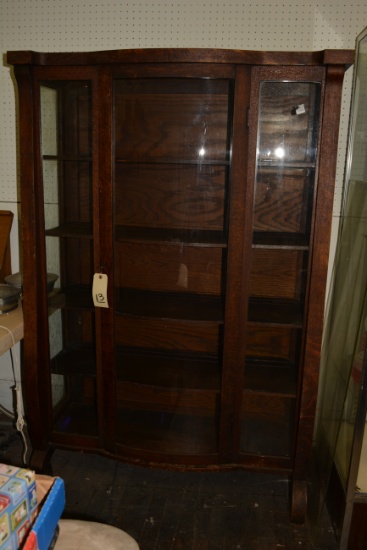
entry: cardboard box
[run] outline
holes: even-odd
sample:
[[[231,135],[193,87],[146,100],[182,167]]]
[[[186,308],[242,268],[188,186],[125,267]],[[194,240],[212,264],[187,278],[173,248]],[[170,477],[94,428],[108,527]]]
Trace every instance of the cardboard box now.
[[[37,500],[35,474],[33,471],[3,464],[0,464],[0,550],[15,550],[20,547],[31,527],[32,522],[35,518],[37,513]]]
[[[0,550],[17,550],[21,548],[25,550],[48,550],[65,505],[65,493],[63,480],[47,476],[37,475],[31,470],[0,464]]]
[[[60,518],[64,509],[65,503],[65,494],[64,483],[62,479],[45,476],[36,475],[36,486],[39,504],[38,515],[34,522],[23,546],[23,550],[48,550]]]

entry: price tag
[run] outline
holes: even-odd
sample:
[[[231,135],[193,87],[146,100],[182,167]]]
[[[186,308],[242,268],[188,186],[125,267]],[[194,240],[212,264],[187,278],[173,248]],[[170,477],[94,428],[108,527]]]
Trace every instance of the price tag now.
[[[300,104],[302,105],[298,105],[296,109],[296,113],[297,115],[304,114],[306,111],[304,104]]]
[[[101,273],[95,273],[93,279],[93,284],[92,291],[94,306],[96,307],[109,308],[107,297],[108,275]]]

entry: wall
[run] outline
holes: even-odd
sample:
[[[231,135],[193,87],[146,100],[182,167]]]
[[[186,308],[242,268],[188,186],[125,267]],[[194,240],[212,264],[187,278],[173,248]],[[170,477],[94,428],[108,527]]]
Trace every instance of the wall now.
[[[260,0],[256,1],[236,0],[205,1],[201,0],[119,0],[0,0],[0,33],[1,49],[4,55],[3,65],[0,69],[0,88],[1,92],[0,111],[0,209],[12,210],[17,216],[20,198],[18,188],[15,90],[10,68],[6,66],[5,54],[7,50],[65,51],[155,47],[206,47],[269,50],[315,50],[329,48],[354,48],[356,35],[367,25],[367,5],[364,1],[352,0],[345,2],[334,0],[323,2],[310,0],[304,5],[293,0]],[[352,74],[349,69],[345,86],[334,211],[334,236],[335,236],[341,200]],[[10,358],[5,356],[0,359],[0,402],[10,407],[11,397],[8,386],[12,384]],[[14,273],[19,267],[18,223],[16,217],[11,237]]]

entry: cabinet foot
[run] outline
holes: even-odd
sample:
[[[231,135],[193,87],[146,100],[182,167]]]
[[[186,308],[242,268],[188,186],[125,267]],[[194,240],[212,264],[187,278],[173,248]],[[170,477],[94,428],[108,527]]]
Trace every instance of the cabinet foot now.
[[[54,451],[50,449],[45,450],[33,450],[31,454],[30,458],[28,462],[28,468],[36,471],[36,473],[40,473],[52,476],[52,471],[51,458]]]
[[[293,480],[292,484],[291,501],[291,516],[290,518],[292,523],[302,524],[305,523],[307,508],[307,482],[304,480]]]

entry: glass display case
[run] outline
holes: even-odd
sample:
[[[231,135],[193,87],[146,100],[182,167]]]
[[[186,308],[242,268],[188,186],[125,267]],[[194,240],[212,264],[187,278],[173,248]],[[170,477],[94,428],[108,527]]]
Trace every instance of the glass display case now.
[[[314,498],[312,502],[314,509],[310,511],[313,522],[317,521],[314,512],[318,509],[319,515],[326,502],[333,521],[341,549],[365,548],[367,537],[365,517],[367,510],[367,475],[366,449],[367,439],[364,435],[366,430],[367,344],[367,42],[367,28],[357,39],[351,121],[344,194],[344,201],[330,294],[321,360],[322,374],[318,405],[318,413],[315,434],[315,451],[313,481]]]
[[[238,467],[287,472],[293,481],[293,520],[303,521],[307,489],[305,476],[311,444],[323,317],[321,304],[325,291],[337,146],[337,134],[343,77],[355,54],[347,50],[284,53],[170,49],[59,54],[27,52],[9,52],[19,90],[25,326],[24,383],[28,425],[33,449],[30,466],[41,470],[53,448],[62,447],[95,451],[136,463],[183,469],[216,469]],[[33,285],[34,265],[39,270],[39,284]],[[52,289],[47,286],[49,274],[57,275]]]

